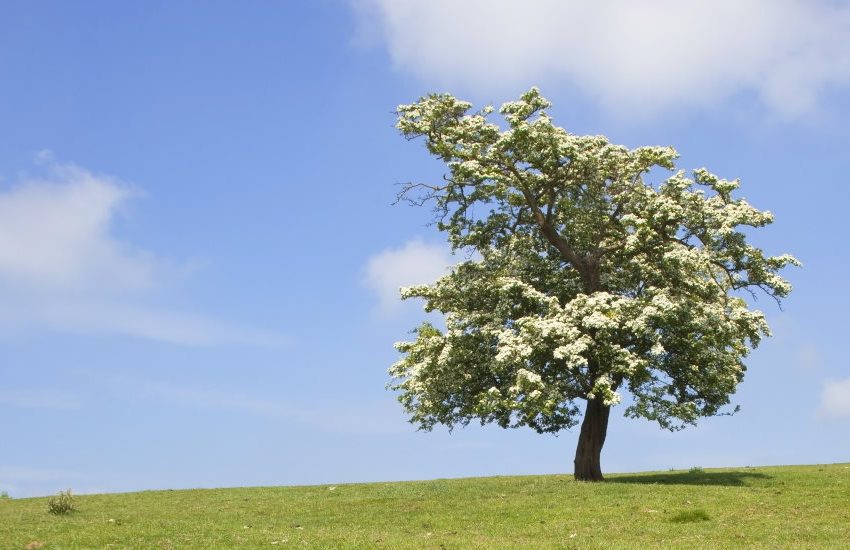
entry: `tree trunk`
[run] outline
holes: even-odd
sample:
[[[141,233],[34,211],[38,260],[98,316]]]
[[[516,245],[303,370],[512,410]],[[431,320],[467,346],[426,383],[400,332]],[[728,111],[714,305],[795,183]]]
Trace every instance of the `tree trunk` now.
[[[607,431],[610,406],[603,404],[601,397],[587,401],[586,411],[584,416],[577,446],[574,464],[574,479],[581,481],[603,481],[600,462],[601,451],[605,441]]]

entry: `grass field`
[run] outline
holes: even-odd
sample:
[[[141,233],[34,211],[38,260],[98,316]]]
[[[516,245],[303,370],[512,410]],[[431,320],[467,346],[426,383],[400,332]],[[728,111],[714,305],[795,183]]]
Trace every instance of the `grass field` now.
[[[77,510],[63,517],[47,513],[47,498],[0,499],[0,548],[156,548],[608,548],[673,547],[684,548],[850,548],[850,463],[832,465],[719,469],[612,475],[603,483],[579,483],[566,476],[524,476],[322,486],[160,491],[75,497]]]

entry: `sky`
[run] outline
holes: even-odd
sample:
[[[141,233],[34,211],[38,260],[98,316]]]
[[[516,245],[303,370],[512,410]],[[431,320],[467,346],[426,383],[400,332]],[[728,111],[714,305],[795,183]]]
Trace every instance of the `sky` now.
[[[668,0],[590,2],[479,0],[283,0],[264,2],[39,2],[3,3],[0,30],[0,488],[15,497],[52,494],[67,488],[83,493],[176,488],[308,484],[571,472],[577,430],[553,436],[492,426],[418,432],[388,389],[387,369],[398,357],[392,346],[423,319],[421,304],[400,302],[397,287],[433,280],[461,258],[452,256],[428,209],[392,204],[400,182],[438,180],[444,171],[418,141],[407,142],[394,128],[394,108],[431,92],[449,92],[481,106],[514,100],[531,86],[540,86],[556,122],[576,134],[603,134],[624,146],[673,145],[685,170],[705,166],[722,177],[742,179],[739,196],[776,215],[776,224],[751,235],[769,254],[793,253],[804,265],[785,273],[796,289],[781,308],[766,297],[754,304],[766,313],[774,333],[747,359],[748,375],[733,400],[742,410],[674,434],[614,412],[602,459],[604,472],[850,461],[850,368],[844,348],[850,300],[845,285],[850,262],[846,240],[850,123],[850,3],[842,1],[762,0],[672,2]]]

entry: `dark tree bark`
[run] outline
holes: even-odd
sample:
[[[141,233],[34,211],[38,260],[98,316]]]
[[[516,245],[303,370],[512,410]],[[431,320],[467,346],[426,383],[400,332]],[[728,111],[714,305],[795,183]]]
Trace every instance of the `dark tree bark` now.
[[[600,457],[607,433],[610,406],[603,404],[601,397],[587,401],[586,409],[580,432],[574,463],[574,479],[581,481],[604,481],[601,470]]]

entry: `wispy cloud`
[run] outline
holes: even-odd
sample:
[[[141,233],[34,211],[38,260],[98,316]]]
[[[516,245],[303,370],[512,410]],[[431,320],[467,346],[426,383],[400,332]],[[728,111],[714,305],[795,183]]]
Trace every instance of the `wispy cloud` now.
[[[48,494],[57,490],[66,488],[81,477],[78,473],[55,469],[0,465],[0,490],[4,491],[15,497],[25,497]]]
[[[207,345],[225,343],[270,345],[283,342],[279,334],[237,326],[201,315],[153,305],[152,294],[160,288],[181,278],[187,270],[186,266],[167,261],[116,237],[113,230],[114,221],[131,199],[141,195],[141,191],[110,176],[97,174],[72,164],[56,163],[48,154],[41,154],[45,174],[37,177],[23,177],[13,185],[0,189],[0,325],[6,336],[25,330],[49,330],[87,334],[116,334],[189,345]]]
[[[813,342],[806,342],[799,346],[796,352],[796,364],[803,369],[814,369],[820,367],[823,361],[818,347]]]
[[[393,434],[409,432],[410,428],[393,398],[380,403],[359,401],[353,402],[338,401],[322,403],[312,402],[308,405],[296,403],[285,397],[270,397],[233,387],[223,388],[206,385],[177,383],[142,379],[118,373],[107,377],[99,376],[96,383],[106,383],[113,394],[119,394],[131,388],[135,397],[162,401],[182,407],[214,411],[225,411],[237,414],[277,419],[296,423],[327,433],[358,435]]]
[[[835,419],[850,419],[850,378],[840,380],[831,380],[826,382],[823,387],[820,400],[819,415],[824,418]]]
[[[74,494],[84,494],[101,493],[110,490],[110,485],[120,488],[122,483],[126,484],[127,476],[116,476],[100,471],[93,474],[61,469],[23,466],[0,465],[0,491],[5,491],[15,498],[23,498],[53,494],[60,490],[65,490],[72,486]],[[97,485],[107,482],[107,486]]]
[[[246,413],[253,415],[295,420],[303,415],[300,411],[286,406],[281,399],[274,400],[241,392],[234,388],[222,389],[207,387],[191,386],[168,383],[135,380],[130,384],[125,384],[125,387],[132,387],[149,396],[186,407]]]
[[[0,479],[7,479],[19,481],[52,481],[76,477],[80,474],[57,469],[39,468],[0,465]]]
[[[589,2],[556,0],[405,0],[351,0],[361,21],[361,33],[378,33],[397,66],[424,79],[431,86],[458,87],[500,96],[534,84],[569,84],[610,111],[623,115],[648,117],[670,108],[712,105],[742,93],[756,95],[768,109],[791,118],[811,112],[826,87],[850,85],[850,5],[844,2],[793,0],[703,0],[680,2],[666,0]]]
[[[81,401],[77,396],[65,391],[44,388],[40,389],[13,389],[6,387],[0,390],[0,405],[10,406],[20,408],[31,408],[65,410],[72,410],[79,409],[81,405]]]
[[[139,303],[145,297],[110,296],[106,298],[94,295],[76,296],[31,295],[11,297],[0,311],[0,325],[7,337],[26,330],[62,332],[86,336],[107,335],[126,335],[150,340],[190,346],[237,345],[271,347],[285,346],[287,339],[283,334],[272,331],[247,327],[215,319],[202,315]]]
[[[445,246],[429,244],[415,238],[399,248],[386,249],[372,256],[366,264],[365,282],[375,293],[378,300],[378,311],[386,316],[399,312],[402,304],[399,292],[401,287],[432,282],[449,271],[450,267],[457,262]]]

